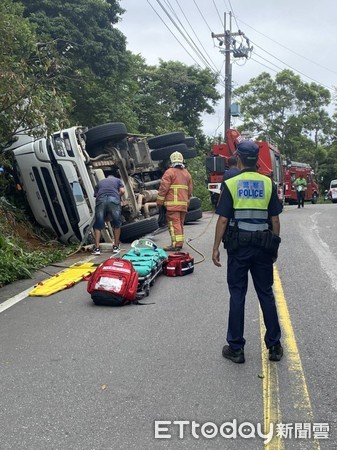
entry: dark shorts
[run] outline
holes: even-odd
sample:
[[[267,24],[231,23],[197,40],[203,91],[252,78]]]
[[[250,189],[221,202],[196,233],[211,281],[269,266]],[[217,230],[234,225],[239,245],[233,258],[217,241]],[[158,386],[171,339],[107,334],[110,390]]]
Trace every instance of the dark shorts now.
[[[120,228],[122,224],[121,205],[112,202],[110,197],[106,196],[103,200],[98,203],[95,208],[95,221],[94,228],[101,230],[105,227],[105,221],[111,221],[114,228]]]

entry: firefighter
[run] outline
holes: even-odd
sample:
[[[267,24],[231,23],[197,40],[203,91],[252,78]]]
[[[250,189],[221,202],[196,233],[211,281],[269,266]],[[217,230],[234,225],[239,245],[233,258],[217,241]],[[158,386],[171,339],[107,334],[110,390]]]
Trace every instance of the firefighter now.
[[[273,262],[277,260],[278,247],[281,240],[279,237],[280,227],[279,215],[282,211],[282,207],[278,199],[276,187],[270,178],[256,172],[256,164],[258,159],[259,147],[252,141],[243,141],[238,145],[236,153],[240,174],[225,181],[216,211],[219,215],[216,226],[212,258],[213,263],[221,268],[219,246],[222,240],[227,251],[227,281],[230,294],[230,303],[227,336],[228,345],[223,346],[222,356],[236,363],[245,363],[244,350],[245,343],[244,334],[244,320],[245,298],[248,286],[248,272],[250,271],[263,314],[266,329],[265,338],[265,343],[269,351],[269,360],[278,361],[282,358],[283,350],[280,341],[281,333],[273,290]]]
[[[178,251],[182,249],[184,241],[184,223],[193,187],[192,178],[190,174],[183,163],[183,155],[179,152],[173,152],[170,157],[171,164],[162,177],[157,196],[157,204],[159,207],[163,205],[166,209],[166,215],[169,233],[171,238],[171,244],[167,246],[164,250],[169,251]]]

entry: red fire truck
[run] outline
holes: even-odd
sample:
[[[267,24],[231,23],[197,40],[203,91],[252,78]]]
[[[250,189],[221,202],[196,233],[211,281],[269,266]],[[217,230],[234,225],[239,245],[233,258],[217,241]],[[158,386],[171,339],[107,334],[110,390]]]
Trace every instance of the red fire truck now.
[[[297,162],[293,161],[286,161],[284,168],[284,175],[285,197],[285,202],[292,204],[297,203],[297,195],[293,182],[294,184],[295,179],[303,175],[307,182],[307,186],[305,192],[305,201],[310,201],[314,204],[317,203],[317,199],[319,194],[319,189],[317,181],[315,175],[314,171],[310,165],[306,163]]]
[[[229,129],[226,134],[227,140],[227,144],[213,144],[211,156],[206,157],[206,168],[208,183],[208,189],[211,195],[211,201],[214,207],[217,203],[221,188],[221,184],[225,170],[228,168],[228,158],[236,152],[236,146],[244,139],[237,130]],[[258,172],[271,178],[277,186],[280,202],[284,205],[284,181],[282,156],[279,150],[269,142],[261,141],[256,141],[259,148],[259,158],[257,164],[257,170]]]

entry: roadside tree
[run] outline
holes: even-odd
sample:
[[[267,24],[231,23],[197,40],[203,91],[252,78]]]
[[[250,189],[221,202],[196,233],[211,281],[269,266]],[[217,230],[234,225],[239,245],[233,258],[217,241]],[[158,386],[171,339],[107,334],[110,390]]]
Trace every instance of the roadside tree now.
[[[328,90],[314,83],[305,83],[290,70],[284,70],[276,75],[274,80],[270,74],[264,72],[257,77],[250,80],[248,84],[240,87],[234,91],[234,95],[240,102],[244,124],[239,129],[247,129],[258,134],[260,139],[265,139],[269,138],[277,144],[291,160],[296,158],[303,145],[304,138],[308,138],[307,145],[311,139],[317,148],[320,143],[324,142],[324,137],[331,125],[331,121],[325,108],[329,105],[331,98]]]
[[[1,0],[0,5],[0,92],[0,148],[10,141],[15,132],[19,130],[33,128],[36,133],[42,133],[48,129],[54,129],[64,126],[67,122],[67,111],[71,104],[68,96],[59,89],[58,79],[62,70],[62,60],[55,51],[55,47],[40,42],[33,27],[28,20],[23,17],[23,9],[21,5],[14,3],[10,0]]]

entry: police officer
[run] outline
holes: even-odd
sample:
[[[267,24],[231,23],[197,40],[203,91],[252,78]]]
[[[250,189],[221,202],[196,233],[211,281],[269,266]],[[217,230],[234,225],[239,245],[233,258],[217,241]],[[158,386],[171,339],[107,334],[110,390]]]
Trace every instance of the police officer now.
[[[221,267],[219,247],[222,240],[227,251],[227,279],[230,295],[230,304],[227,337],[228,344],[223,347],[222,356],[236,363],[244,363],[244,320],[245,298],[248,286],[248,272],[250,271],[263,314],[266,329],[265,343],[269,351],[269,360],[279,362],[283,354],[283,349],[280,342],[281,333],[273,290],[273,264],[276,260],[279,243],[280,224],[279,217],[282,207],[278,199],[276,188],[271,179],[256,172],[256,164],[258,159],[259,147],[252,141],[244,141],[237,145],[236,155],[241,172],[225,182],[216,211],[219,216],[217,221],[213,249],[212,260],[216,266]]]

